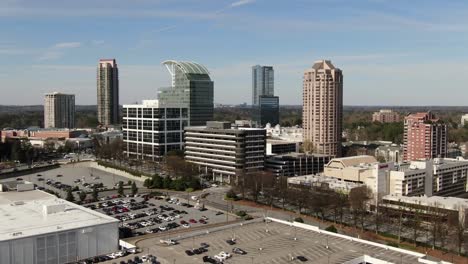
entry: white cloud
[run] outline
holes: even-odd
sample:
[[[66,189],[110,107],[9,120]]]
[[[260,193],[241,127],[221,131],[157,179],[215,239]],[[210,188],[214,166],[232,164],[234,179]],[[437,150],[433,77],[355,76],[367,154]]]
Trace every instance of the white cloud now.
[[[40,56],[38,58],[39,61],[56,60],[62,58],[64,55],[66,50],[71,49],[73,49],[81,47],[83,45],[79,42],[61,42],[55,44],[49,48]]]
[[[61,42],[63,43],[58,43],[53,46],[53,48],[61,49],[76,48],[80,47],[81,45],[81,43],[79,42]]]
[[[253,3],[254,2],[256,1],[254,0],[240,0],[235,2],[234,2],[229,6],[233,7],[237,7]]]

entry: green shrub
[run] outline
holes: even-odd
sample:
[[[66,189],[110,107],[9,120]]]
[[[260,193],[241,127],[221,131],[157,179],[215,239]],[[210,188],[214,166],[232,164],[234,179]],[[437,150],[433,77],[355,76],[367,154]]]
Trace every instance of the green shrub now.
[[[251,215],[247,215],[242,218],[247,221],[249,220],[252,220],[253,218]]]
[[[399,244],[395,242],[387,242],[387,243],[388,246],[397,247],[398,249],[399,245]]]
[[[236,215],[240,217],[244,217],[248,214],[244,211],[238,211],[237,210]]]
[[[335,233],[338,233],[338,231],[334,225],[331,225],[326,228],[324,229],[327,231]]]
[[[296,217],[294,220],[295,222],[304,223],[304,220],[300,217]]]

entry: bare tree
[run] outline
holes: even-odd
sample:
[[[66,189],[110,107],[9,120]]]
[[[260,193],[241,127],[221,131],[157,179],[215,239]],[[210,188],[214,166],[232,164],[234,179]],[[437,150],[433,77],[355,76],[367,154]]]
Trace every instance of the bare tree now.
[[[362,186],[351,189],[349,196],[349,199],[353,215],[353,216],[355,227],[357,227],[357,222],[359,218],[360,221],[362,231],[364,228],[364,217],[366,213],[367,202],[372,198],[372,192],[369,187],[365,186]]]
[[[277,195],[279,196],[276,196],[280,199],[282,206],[283,211],[285,208],[285,203],[287,202],[288,198],[288,186],[287,177],[285,176],[279,176],[276,183]]]
[[[412,238],[416,247],[417,244],[417,240],[419,237],[422,226],[421,227],[422,221],[422,210],[416,205],[410,208],[410,218],[407,220],[410,228],[411,228],[412,232]]]

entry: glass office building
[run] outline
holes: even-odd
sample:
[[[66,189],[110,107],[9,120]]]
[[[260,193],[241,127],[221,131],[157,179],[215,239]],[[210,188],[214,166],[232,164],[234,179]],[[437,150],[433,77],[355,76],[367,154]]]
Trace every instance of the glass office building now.
[[[198,126],[205,125],[207,121],[213,120],[214,99],[214,86],[213,82],[210,78],[207,68],[195,62],[186,62],[169,60],[163,62],[170,73],[172,78],[172,87],[162,88],[158,91],[158,97],[160,106],[179,104],[183,104],[188,108],[189,122],[189,126]]]
[[[274,71],[272,66],[264,66],[256,65],[252,67],[252,106],[259,106],[259,97],[264,95],[269,96],[274,96]]]
[[[272,126],[279,124],[279,96],[259,96],[259,105],[254,107],[254,121],[256,121],[258,125],[264,127],[268,122]]]

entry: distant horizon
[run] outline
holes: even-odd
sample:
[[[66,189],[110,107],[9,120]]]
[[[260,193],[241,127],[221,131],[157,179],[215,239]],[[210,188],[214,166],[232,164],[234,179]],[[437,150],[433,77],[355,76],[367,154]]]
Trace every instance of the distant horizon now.
[[[466,89],[468,82],[468,37],[465,33],[468,29],[468,2],[428,0],[423,5],[415,1],[360,0],[348,1],[305,0],[273,1],[260,0],[146,1],[114,0],[111,7],[106,1],[84,0],[79,1],[33,0],[0,1],[0,26],[3,38],[0,42],[0,104],[33,105],[42,103],[44,93],[53,91],[75,94],[77,104],[90,105],[96,103],[96,67],[101,58],[115,58],[119,67],[121,104],[156,98],[158,88],[170,86],[171,78],[161,62],[171,59],[197,62],[207,67],[214,82],[214,100],[223,104],[235,104],[239,102],[251,102],[251,66],[256,65],[274,66],[275,92],[283,105],[299,105],[302,100],[302,80],[304,71],[312,66],[315,61],[323,59],[329,60],[344,72],[344,104],[349,105],[377,105],[381,106],[404,105],[465,105],[468,100]]]

